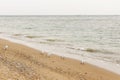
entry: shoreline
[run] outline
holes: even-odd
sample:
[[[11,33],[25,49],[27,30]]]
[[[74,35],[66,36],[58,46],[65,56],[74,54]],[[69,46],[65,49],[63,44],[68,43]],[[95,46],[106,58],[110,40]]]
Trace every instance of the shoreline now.
[[[69,54],[61,54],[57,52],[50,52],[45,50],[40,47],[36,47],[37,45],[33,43],[29,43],[26,41],[15,39],[14,39],[9,36],[4,35],[0,35],[0,38],[7,40],[14,43],[22,45],[21,44],[24,46],[29,47],[42,52],[45,53],[56,55],[61,56],[68,58],[74,59],[80,61],[84,59],[86,60],[84,60],[85,62],[98,67],[101,68],[102,68],[109,71],[114,73],[120,75],[120,68],[119,70],[120,65],[114,64],[112,64],[98,60],[96,60],[89,58],[84,58],[77,56],[76,56]]]
[[[120,75],[118,75],[114,73],[101,68],[95,66],[88,63],[82,63],[78,60],[76,60],[74,59],[61,57],[54,54],[49,55],[46,53],[40,52],[40,51],[22,44],[12,42],[8,40],[2,39],[0,37],[0,66],[1,64],[0,71],[0,79],[8,80],[7,79],[8,77],[12,78],[12,80],[16,78],[17,80],[18,78],[21,80],[45,80],[43,79],[48,80],[68,80],[100,80],[120,80]],[[9,45],[8,50],[5,51],[3,48],[4,45]],[[16,76],[10,76],[13,75],[16,74]],[[6,73],[7,71],[7,75]],[[7,77],[4,77],[5,76]]]

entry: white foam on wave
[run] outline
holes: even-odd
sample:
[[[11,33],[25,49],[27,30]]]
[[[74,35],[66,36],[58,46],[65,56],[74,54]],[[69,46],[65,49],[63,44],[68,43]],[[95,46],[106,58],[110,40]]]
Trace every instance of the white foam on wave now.
[[[39,44],[27,41],[19,40],[21,39],[15,39],[11,37],[13,36],[2,34],[0,34],[0,38],[8,40],[12,42],[24,45],[35,49],[39,50],[43,52],[47,52],[49,54],[50,53],[51,54],[55,54],[60,56],[67,57],[79,60],[82,60],[80,61],[85,60],[83,61],[91,64],[105,69],[111,71],[115,73],[120,74],[120,68],[119,70],[120,66],[119,64],[117,64],[111,63],[99,60],[90,58],[84,56],[80,56],[72,54],[67,54],[67,53],[63,51],[62,53],[61,50],[60,51],[59,48],[57,48],[50,46],[46,46]],[[84,50],[84,48],[82,48],[80,49]],[[56,49],[57,49],[58,49],[57,51]]]

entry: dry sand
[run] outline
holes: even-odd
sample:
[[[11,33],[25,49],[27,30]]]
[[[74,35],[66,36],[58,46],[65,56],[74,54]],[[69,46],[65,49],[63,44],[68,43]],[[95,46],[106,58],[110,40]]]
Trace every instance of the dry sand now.
[[[109,71],[102,69],[92,65],[86,63],[82,64],[81,63],[81,62],[76,60],[62,57],[54,55],[47,55],[47,53],[43,53],[37,50],[27,47],[23,45],[11,42],[6,40],[0,39],[0,80],[120,80],[120,75],[118,75]],[[4,50],[4,46],[7,45],[9,46],[7,50]]]

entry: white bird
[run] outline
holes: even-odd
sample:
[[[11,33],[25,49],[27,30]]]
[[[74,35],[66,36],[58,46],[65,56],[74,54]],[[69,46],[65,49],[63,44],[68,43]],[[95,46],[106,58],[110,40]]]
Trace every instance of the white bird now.
[[[84,64],[86,62],[83,60],[81,60],[81,64]]]
[[[65,59],[62,55],[61,58],[62,59],[64,60]]]
[[[47,55],[50,59],[50,56],[53,54],[47,53]]]
[[[5,45],[4,48],[4,50],[7,50],[8,49],[8,45]]]
[[[81,51],[85,51],[87,49],[84,48],[80,48]]]

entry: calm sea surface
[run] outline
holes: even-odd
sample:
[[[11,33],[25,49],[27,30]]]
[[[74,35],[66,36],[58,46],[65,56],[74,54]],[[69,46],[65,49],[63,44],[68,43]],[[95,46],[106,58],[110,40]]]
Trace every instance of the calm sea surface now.
[[[8,37],[24,41],[26,41],[29,43],[37,44],[36,47],[38,47],[42,50],[43,47],[44,49],[44,50],[49,52],[52,53],[59,53],[63,55],[75,55],[79,57],[91,58],[93,59],[102,61],[116,64],[120,65],[120,16],[20,16],[13,17],[7,16],[9,17],[1,16],[0,19],[0,35],[5,35]]]

